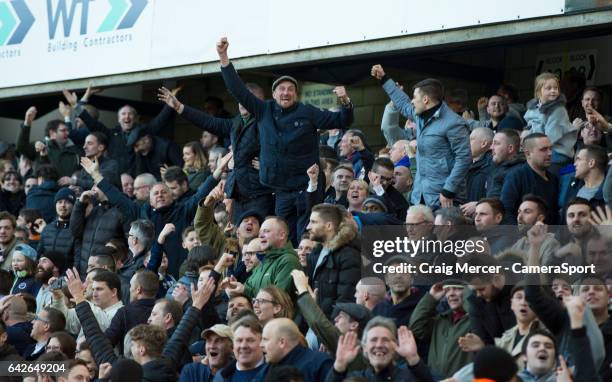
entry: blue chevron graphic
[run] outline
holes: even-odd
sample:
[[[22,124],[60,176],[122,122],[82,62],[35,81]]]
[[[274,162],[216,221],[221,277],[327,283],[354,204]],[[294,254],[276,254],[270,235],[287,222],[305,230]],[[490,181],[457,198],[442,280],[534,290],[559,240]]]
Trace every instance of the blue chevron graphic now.
[[[117,29],[127,29],[133,27],[136,22],[148,3],[148,0],[131,0],[132,5],[128,12],[119,25]]]
[[[11,2],[16,14],[20,21],[20,23],[8,43],[8,45],[12,45],[21,43],[35,21],[34,17],[26,5],[24,0],[12,0]]]
[[[106,17],[97,32],[104,32],[114,30],[119,22],[120,22],[121,18],[125,13],[128,8],[128,4],[127,0],[108,0],[111,6],[111,10]]]
[[[0,3],[0,45],[4,45],[4,44],[9,37],[15,27],[16,21],[7,3]]]

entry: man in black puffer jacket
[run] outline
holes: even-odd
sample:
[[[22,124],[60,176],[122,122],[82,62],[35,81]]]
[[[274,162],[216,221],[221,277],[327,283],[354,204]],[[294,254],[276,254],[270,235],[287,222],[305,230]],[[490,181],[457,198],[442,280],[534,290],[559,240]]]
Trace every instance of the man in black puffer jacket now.
[[[331,319],[334,304],[338,302],[354,302],[355,287],[361,278],[361,257],[359,246],[354,242],[356,234],[354,225],[344,222],[344,213],[340,207],[329,204],[320,204],[313,208],[310,217],[310,221],[307,228],[311,235],[310,239],[324,244],[315,248],[308,256],[308,271],[313,289],[318,289],[316,299],[323,312]]]
[[[118,208],[110,205],[106,196],[99,188],[95,187],[93,189],[82,193],[79,199],[76,203],[71,214],[69,226],[73,236],[81,245],[73,262],[81,274],[86,274],[88,259],[97,249],[104,246],[109,241],[114,238],[125,238],[129,232],[130,224]]]
[[[40,257],[44,257],[45,253],[52,252],[57,252],[63,255],[65,263],[69,269],[73,265],[75,250],[75,240],[69,227],[70,219],[76,198],[75,193],[66,186],[58,191],[55,197],[56,218],[42,230],[41,237],[39,242],[37,251]]]

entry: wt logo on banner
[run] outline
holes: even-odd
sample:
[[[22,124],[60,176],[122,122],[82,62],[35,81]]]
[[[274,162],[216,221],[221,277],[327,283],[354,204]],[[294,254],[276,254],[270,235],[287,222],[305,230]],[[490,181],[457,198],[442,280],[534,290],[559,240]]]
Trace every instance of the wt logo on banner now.
[[[63,27],[63,33],[64,37],[70,37],[72,26],[75,19],[76,10],[80,5],[80,27],[79,34],[83,35],[88,33],[89,4],[95,0],[58,0],[60,1],[47,0],[47,10],[49,33],[49,38],[54,40],[60,21]],[[110,10],[97,30],[97,32],[106,32],[116,30],[132,28],[147,5],[148,0],[108,0],[111,6]]]
[[[26,4],[24,0],[13,0],[9,2],[0,2],[0,46],[5,45],[13,45],[20,44],[23,40],[33,24],[35,19]]]

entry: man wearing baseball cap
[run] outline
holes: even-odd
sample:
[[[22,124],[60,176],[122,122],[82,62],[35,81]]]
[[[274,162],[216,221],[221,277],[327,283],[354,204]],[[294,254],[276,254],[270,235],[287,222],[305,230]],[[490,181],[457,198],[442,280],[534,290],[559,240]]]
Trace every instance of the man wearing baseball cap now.
[[[319,164],[319,139],[318,130],[345,129],[353,122],[353,106],[344,87],[335,87],[334,92],[342,105],[340,112],[331,112],[298,102],[298,84],[296,79],[290,76],[281,76],[272,84],[273,100],[263,101],[252,94],[246,87],[236,72],[227,55],[228,43],[227,38],[222,38],[217,44],[217,52],[220,58],[222,75],[229,91],[256,119],[259,127],[260,153],[260,182],[274,190],[276,196],[275,215],[283,217],[289,222],[292,242],[296,247],[298,235],[306,224],[304,213],[298,206],[305,195],[301,192],[308,187],[307,169],[314,164]],[[323,179],[319,184],[322,192],[324,183]]]
[[[64,187],[57,192],[54,199],[55,205],[56,215],[53,221],[46,225],[42,230],[40,241],[37,250],[39,257],[44,257],[46,253],[53,252],[62,254],[64,258],[62,264],[68,267],[72,266],[73,260],[75,253],[75,241],[70,228],[70,218],[76,199],[74,192],[69,187]]]
[[[233,334],[229,326],[221,324],[216,324],[201,332],[202,339],[206,341],[205,350],[207,364],[199,363],[191,363],[184,366],[181,372],[180,381],[187,381],[191,382],[212,380],[211,376],[216,374],[220,370],[226,366],[231,362],[233,343]]]

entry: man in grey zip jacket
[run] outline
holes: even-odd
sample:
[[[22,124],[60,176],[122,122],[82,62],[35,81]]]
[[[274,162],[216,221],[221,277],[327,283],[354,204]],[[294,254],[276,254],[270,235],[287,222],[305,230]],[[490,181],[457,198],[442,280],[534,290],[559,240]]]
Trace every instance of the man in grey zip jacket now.
[[[411,204],[425,204],[434,209],[442,207],[449,207],[458,202],[465,196],[465,178],[472,162],[469,139],[469,129],[466,122],[449,108],[443,100],[443,88],[441,83],[434,79],[428,79],[421,81],[414,86],[414,99],[410,99],[391,78],[387,76],[381,65],[374,65],[371,72],[372,76],[379,80],[383,87],[402,115],[416,122],[417,126],[417,172],[411,199]]]

